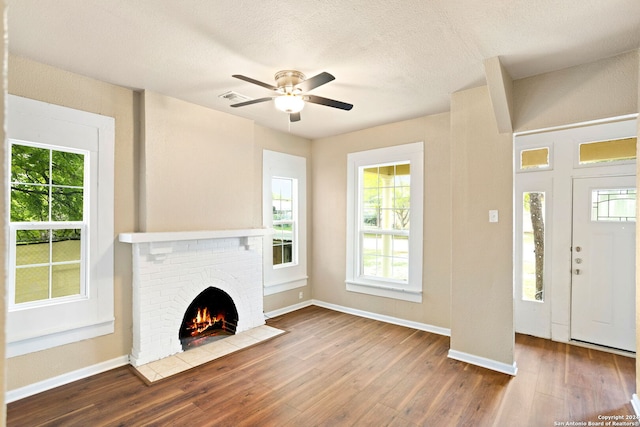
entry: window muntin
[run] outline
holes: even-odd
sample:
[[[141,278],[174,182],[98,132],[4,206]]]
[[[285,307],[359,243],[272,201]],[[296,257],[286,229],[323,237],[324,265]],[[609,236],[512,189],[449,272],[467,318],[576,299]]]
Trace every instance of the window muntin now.
[[[273,264],[274,268],[295,264],[295,247],[297,243],[296,234],[296,206],[297,202],[294,195],[296,194],[297,182],[294,178],[272,177],[272,203],[273,217],[272,224],[274,229],[273,242]]]
[[[544,301],[544,265],[545,241],[545,192],[523,192],[522,242],[522,299],[528,301]]]
[[[602,222],[636,222],[636,203],[637,191],[633,188],[620,188],[618,189],[598,189],[592,190],[591,221]]]
[[[409,256],[409,247],[408,242],[410,223],[410,162],[403,163],[366,166],[360,168],[359,180],[361,206],[359,222],[360,226],[360,276],[372,278],[379,278],[404,282],[408,282]]]
[[[37,144],[12,141],[11,148],[10,218],[12,238],[15,251],[15,264],[10,287],[10,309],[22,306],[49,304],[75,297],[83,297],[86,292],[85,268],[86,252],[85,237],[87,226],[85,219],[85,181],[88,155],[86,151],[64,149]]]

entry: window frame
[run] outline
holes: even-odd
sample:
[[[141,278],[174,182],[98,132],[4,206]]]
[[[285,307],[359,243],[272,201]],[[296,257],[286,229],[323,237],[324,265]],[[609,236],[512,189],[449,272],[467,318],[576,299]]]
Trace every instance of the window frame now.
[[[7,315],[7,357],[13,357],[111,333],[114,329],[114,166],[115,122],[113,118],[12,95],[8,96],[8,139],[20,143],[67,151],[79,151],[86,152],[89,173],[85,175],[85,186],[84,204],[89,213],[86,219],[88,230],[85,243],[87,250],[86,274],[87,278],[85,295],[81,297],[62,298],[43,304],[13,305]],[[13,286],[11,279],[15,265],[15,251],[11,245],[9,249],[10,275],[9,287]],[[7,155],[6,167],[9,183],[11,178],[11,156]],[[15,246],[15,226],[11,224],[9,241]],[[7,191],[7,206],[10,206],[11,193]]]
[[[423,256],[424,166],[424,142],[416,142],[406,144],[375,149],[347,154],[347,214],[346,287],[348,291],[391,298],[418,303],[422,302],[423,286],[422,278]],[[361,169],[382,165],[406,163],[410,163],[410,214],[408,278],[407,282],[363,275],[361,235],[369,230],[362,227],[362,201]]]
[[[289,154],[267,150],[263,150],[263,227],[273,229],[272,178],[278,178],[293,179],[292,209],[294,241],[292,257],[292,262],[273,266],[273,235],[266,236],[263,240],[263,260],[264,292],[265,296],[307,286],[307,214],[306,207],[307,201],[306,158]]]

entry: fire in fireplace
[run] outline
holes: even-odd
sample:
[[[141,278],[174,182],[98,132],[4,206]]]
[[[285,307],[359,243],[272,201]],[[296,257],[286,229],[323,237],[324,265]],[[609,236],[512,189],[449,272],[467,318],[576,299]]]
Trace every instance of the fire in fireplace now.
[[[231,297],[223,291],[217,288],[209,287],[198,295],[189,306],[186,311],[180,329],[179,336],[183,351],[194,347],[235,334],[238,321],[238,314],[234,303]]]

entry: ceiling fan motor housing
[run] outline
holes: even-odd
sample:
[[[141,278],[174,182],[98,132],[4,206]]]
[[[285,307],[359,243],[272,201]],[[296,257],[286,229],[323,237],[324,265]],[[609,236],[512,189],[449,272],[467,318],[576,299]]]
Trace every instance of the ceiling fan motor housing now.
[[[285,94],[292,94],[296,85],[304,81],[306,78],[304,74],[298,71],[294,70],[283,70],[276,73],[275,76],[276,85],[280,91]],[[302,92],[299,89],[298,92]]]

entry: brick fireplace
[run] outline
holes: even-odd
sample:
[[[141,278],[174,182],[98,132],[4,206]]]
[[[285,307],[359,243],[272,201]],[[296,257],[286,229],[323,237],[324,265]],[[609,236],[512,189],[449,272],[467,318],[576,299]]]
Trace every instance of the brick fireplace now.
[[[264,324],[263,306],[262,239],[269,231],[264,229],[145,233],[124,233],[119,236],[120,241],[132,244],[133,269],[133,343],[129,362],[136,367],[158,360],[183,351],[179,336],[179,332],[186,310],[195,298],[208,288],[216,288],[229,295],[237,308],[238,318],[236,334]]]

